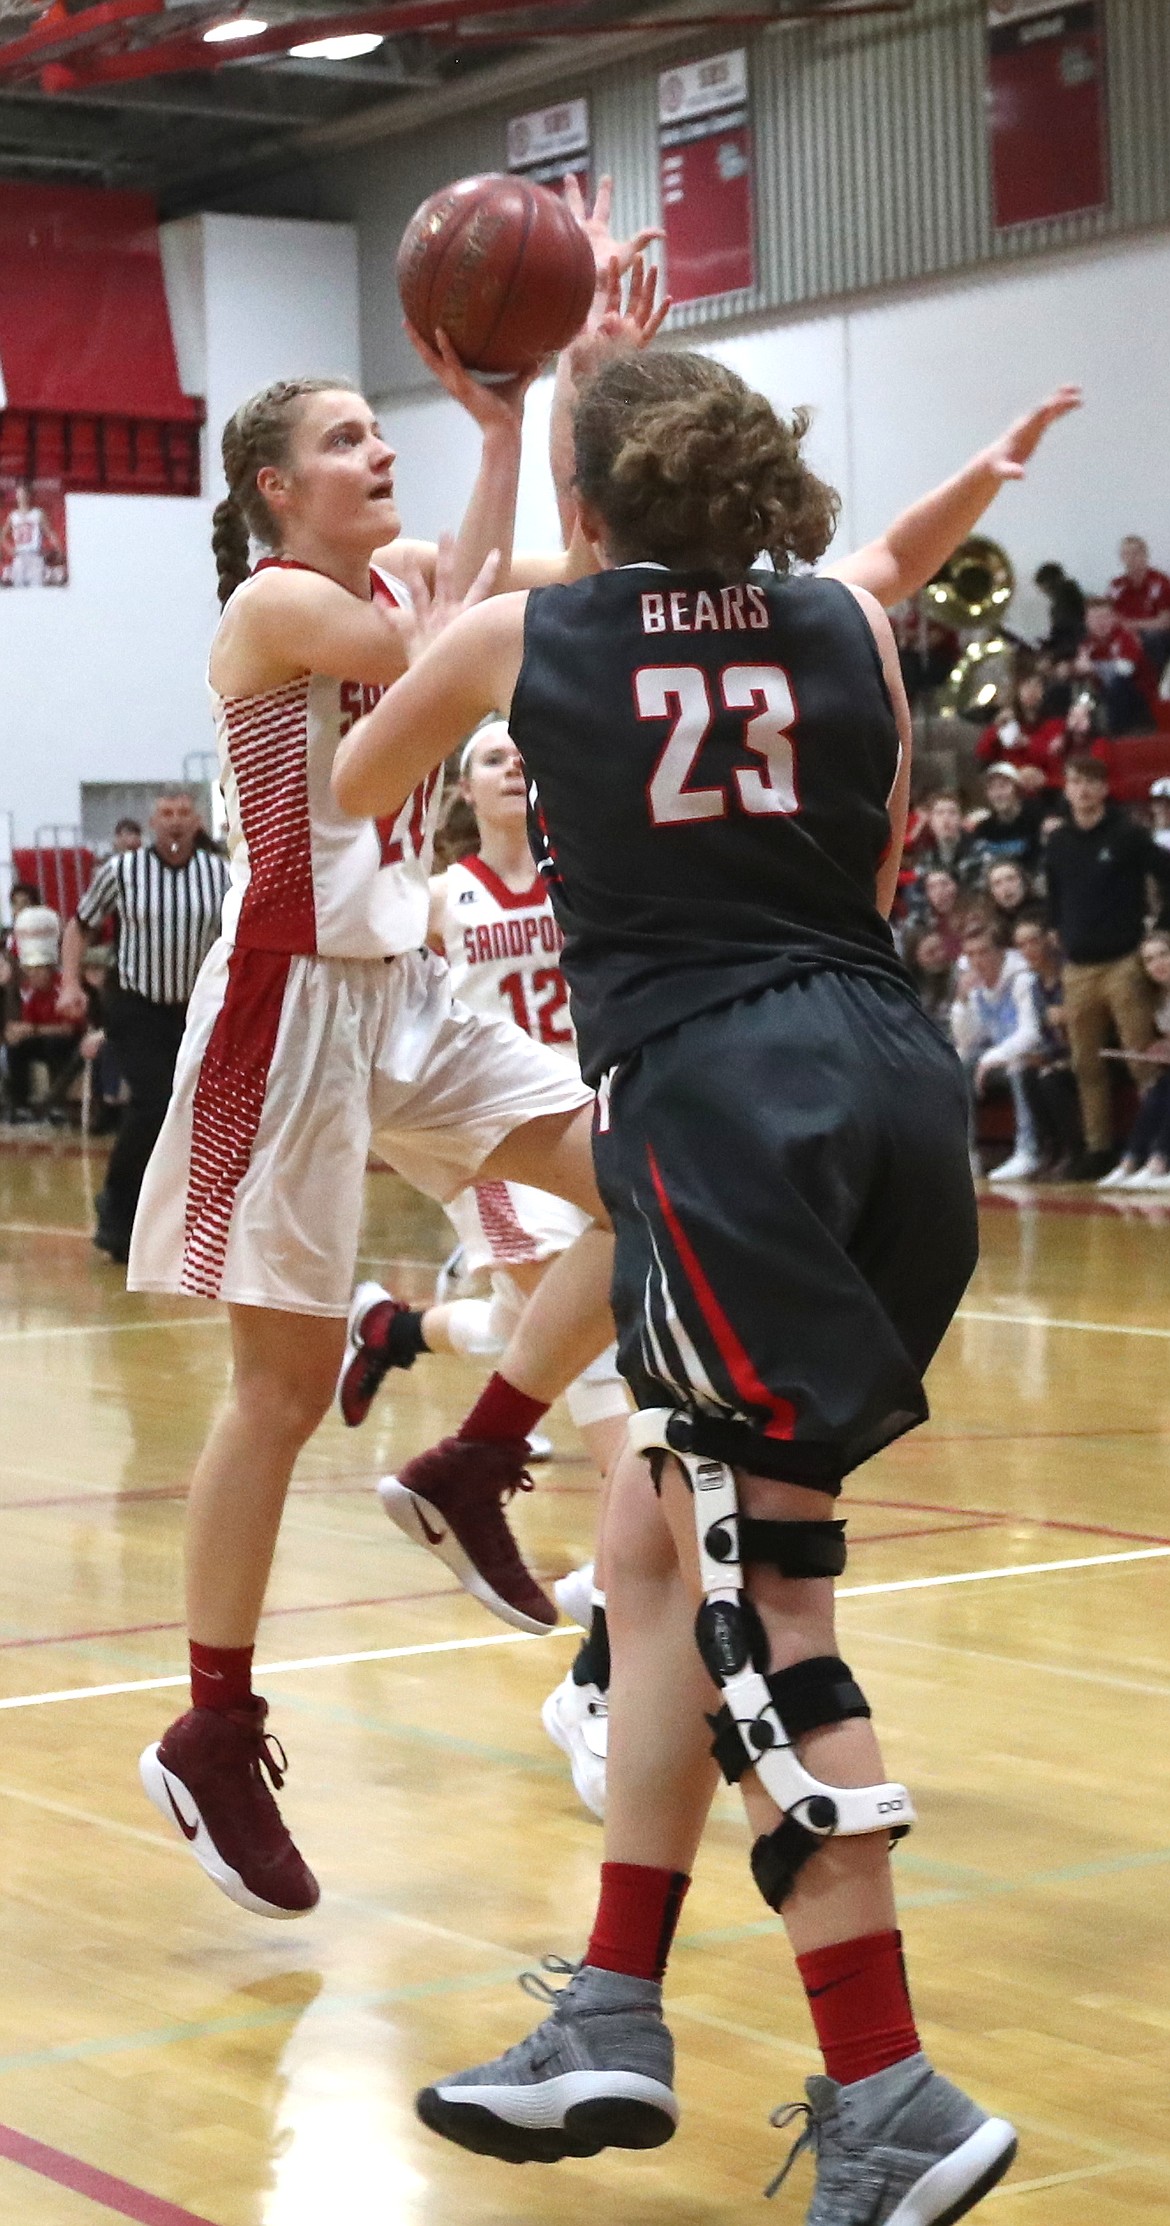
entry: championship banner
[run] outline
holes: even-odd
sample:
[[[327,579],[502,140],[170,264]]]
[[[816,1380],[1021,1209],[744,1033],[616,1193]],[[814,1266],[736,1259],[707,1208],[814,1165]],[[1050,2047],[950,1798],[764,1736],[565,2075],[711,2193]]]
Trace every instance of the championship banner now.
[[[37,479],[30,483],[10,478],[0,478],[0,587],[21,588],[64,586],[68,581],[65,494],[59,479]]]
[[[751,131],[745,50],[737,50],[663,72],[658,80],[661,199],[665,235],[666,287],[676,304],[750,290],[755,283]]]
[[[559,193],[566,173],[574,175],[588,206],[591,196],[590,169],[590,123],[587,99],[577,98],[546,109],[533,111],[509,120],[506,133],[507,165],[509,172],[518,173]]]
[[[1104,12],[1100,0],[1074,0],[1064,5],[1041,4],[1041,0],[989,0],[988,32],[989,116],[994,222],[997,230],[1106,207],[1110,199],[1105,94],[1106,59]]]

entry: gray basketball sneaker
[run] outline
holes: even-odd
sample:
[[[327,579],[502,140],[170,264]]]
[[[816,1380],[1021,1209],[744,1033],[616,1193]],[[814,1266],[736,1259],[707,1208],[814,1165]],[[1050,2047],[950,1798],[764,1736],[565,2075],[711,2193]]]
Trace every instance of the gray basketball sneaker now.
[[[1003,2177],[1016,2155],[1017,2137],[1008,2121],[987,2116],[971,2100],[932,2069],[924,2055],[917,2055],[845,2088],[823,2076],[806,2081],[807,2102],[775,2112],[772,2123],[783,2127],[803,2112],[808,2120],[784,2167],[765,2192],[775,2195],[802,2151],[811,2147],[816,2157],[816,2182],[805,2226],[950,2226],[969,2212]]]
[[[423,2089],[416,2098],[417,2113],[426,2126],[467,2149],[515,2163],[593,2156],[608,2146],[647,2150],[671,2139],[680,2116],[673,2088],[673,2041],[663,2019],[659,1984],[549,1957],[543,1968],[562,1975],[572,1973],[568,1986],[557,1992],[535,1973],[526,1973],[520,1982],[525,1991],[551,2004],[551,2014],[525,2039],[498,2058]]]

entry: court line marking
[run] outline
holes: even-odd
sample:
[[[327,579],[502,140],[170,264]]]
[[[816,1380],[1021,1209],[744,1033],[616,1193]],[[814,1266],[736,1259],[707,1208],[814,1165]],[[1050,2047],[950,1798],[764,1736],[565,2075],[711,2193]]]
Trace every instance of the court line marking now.
[[[182,2206],[155,2195],[66,2152],[46,2144],[5,2125],[0,2125],[0,2157],[74,2193],[139,2226],[215,2226],[213,2221]]]
[[[837,1599],[860,1598],[1117,1565],[1170,1559],[1170,1545],[1116,1553],[893,1581],[838,1589]],[[563,1625],[542,1634],[511,1632],[317,1656],[257,1666],[255,1675],[265,1677],[307,1671],[521,1644],[580,1635],[576,1625]],[[0,1711],[187,1686],[187,1672],[176,1675],[1,1697]]]
[[[914,1638],[895,1633],[862,1629],[857,1636],[867,1642],[885,1643],[925,1651],[938,1652],[987,1662],[1013,1670],[1044,1674],[1148,1697],[1170,1700],[1170,1683],[1157,1684],[1130,1679],[1105,1672],[1077,1668],[1072,1665],[1004,1655],[981,1648],[958,1646],[944,1642]]]
[[[75,1338],[103,1334],[155,1333],[177,1328],[201,1329],[209,1326],[226,1327],[226,1314],[201,1317],[175,1317],[166,1319],[124,1322],[102,1322],[83,1324],[48,1324],[14,1330],[0,1331],[0,1344],[10,1344],[40,1338]]]
[[[1170,1340],[1170,1327],[1099,1322],[1031,1314],[1011,1314],[963,1307],[958,1310],[955,1320],[1023,1327],[1031,1327]]]
[[[1138,2159],[1120,2159],[1095,2165],[1020,2181],[1007,2179],[989,2193],[984,2200],[1021,2195],[1054,2187],[1111,2176],[1124,2171],[1133,2171],[1150,2168]]]

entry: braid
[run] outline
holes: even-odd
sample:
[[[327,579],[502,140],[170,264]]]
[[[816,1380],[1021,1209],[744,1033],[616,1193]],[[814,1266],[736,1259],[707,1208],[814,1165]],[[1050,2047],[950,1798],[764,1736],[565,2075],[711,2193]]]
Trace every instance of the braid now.
[[[212,520],[212,547],[217,566],[219,603],[222,607],[240,584],[250,576],[250,538],[247,523],[238,501],[231,493],[215,507]]]
[[[242,403],[223,428],[221,451],[228,493],[213,512],[212,545],[217,564],[221,606],[250,573],[250,542],[252,538],[275,550],[279,547],[279,527],[257,486],[257,473],[267,466],[279,468],[288,462],[292,436],[304,398],[320,392],[355,391],[351,381],[343,378],[312,376],[274,382]]]

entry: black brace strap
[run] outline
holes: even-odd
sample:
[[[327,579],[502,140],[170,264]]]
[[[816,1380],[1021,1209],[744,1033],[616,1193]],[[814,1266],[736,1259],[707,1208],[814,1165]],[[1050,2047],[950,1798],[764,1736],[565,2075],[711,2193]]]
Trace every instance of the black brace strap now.
[[[776,1521],[743,1516],[738,1519],[739,1557],[743,1566],[754,1564],[775,1567],[784,1577],[795,1579],[836,1578],[846,1567],[845,1521]],[[716,1561],[726,1557],[719,1549],[721,1526],[716,1523],[706,1537],[707,1550]]]
[[[838,1657],[815,1657],[766,1675],[765,1681],[777,1713],[791,1743],[812,1730],[854,1718],[869,1718],[871,1710],[845,1662]],[[706,1718],[714,1734],[711,1751],[728,1783],[737,1784],[763,1749],[756,1734],[768,1726],[740,1725],[725,1704],[716,1715]]]
[[[810,1803],[810,1812],[824,1810],[824,1816],[814,1815],[812,1821],[824,1825],[824,1831],[814,1831],[791,1815],[786,1815],[773,1833],[760,1836],[753,1845],[750,1861],[754,1880],[766,1904],[776,1911],[780,1910],[805,1863],[821,1848],[836,1823],[836,1808],[829,1799]]]

